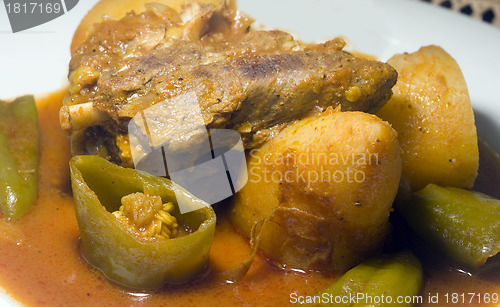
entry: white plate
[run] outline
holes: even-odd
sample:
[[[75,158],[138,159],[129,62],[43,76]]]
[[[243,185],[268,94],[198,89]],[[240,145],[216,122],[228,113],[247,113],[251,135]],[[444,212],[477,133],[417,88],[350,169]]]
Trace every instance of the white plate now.
[[[324,40],[339,35],[346,36],[357,50],[377,56],[382,60],[386,60],[395,53],[416,51],[421,46],[432,44],[440,45],[454,57],[461,67],[467,81],[476,116],[479,135],[491,143],[496,150],[500,152],[500,95],[496,92],[500,87],[500,30],[491,26],[441,8],[434,7],[428,4],[405,0],[347,0],[341,1],[319,0],[239,0],[239,7],[266,26],[289,30],[305,41]],[[0,98],[7,98],[30,93],[38,94],[49,93],[66,85],[67,65],[70,59],[69,48],[72,35],[80,20],[97,0],[83,0],[75,8],[64,15],[50,22],[26,31],[12,35],[3,3],[0,4]],[[0,296],[0,305],[12,306],[9,298]]]

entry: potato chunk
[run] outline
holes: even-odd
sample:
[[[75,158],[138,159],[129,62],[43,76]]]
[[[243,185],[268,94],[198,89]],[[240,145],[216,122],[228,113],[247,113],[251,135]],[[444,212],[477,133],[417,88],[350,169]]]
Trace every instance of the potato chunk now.
[[[373,115],[360,112],[336,112],[328,109],[323,115],[300,120],[288,127],[258,150],[251,152],[248,163],[248,184],[235,196],[235,203],[230,214],[230,220],[245,234],[249,236],[254,225],[267,218],[261,229],[259,246],[277,265],[302,269],[345,270],[378,248],[385,239],[389,226],[388,218],[401,176],[400,148],[397,142],[396,132],[385,122]]]
[[[466,84],[460,68],[453,58],[441,48],[436,46],[427,46],[412,54],[401,54],[393,56],[388,62],[398,71],[398,81],[393,90],[394,94],[390,101],[376,114],[391,123],[394,128],[398,133],[398,139],[403,151],[403,175],[409,182],[413,191],[419,190],[429,183],[433,183],[443,186],[451,186],[465,188],[471,188],[477,175],[478,165],[478,150],[476,130],[473,112]]]

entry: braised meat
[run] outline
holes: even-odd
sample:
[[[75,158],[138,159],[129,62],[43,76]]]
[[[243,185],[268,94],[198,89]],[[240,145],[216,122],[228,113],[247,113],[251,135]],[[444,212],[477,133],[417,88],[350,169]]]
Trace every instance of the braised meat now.
[[[251,27],[253,20],[225,2],[218,6],[193,4],[179,13],[165,6],[150,5],[143,14],[130,13],[121,20],[106,20],[94,26],[90,38],[76,50],[70,63],[70,91],[61,110],[61,126],[71,135],[73,154],[99,154],[122,165],[131,166],[127,137],[127,123],[138,113],[158,103],[188,92],[195,92],[206,128],[233,129],[239,131],[246,149],[257,147],[289,124],[300,118],[340,105],[342,110],[377,111],[390,97],[398,75],[393,68],[384,63],[357,58],[342,50],[345,44],[343,40],[336,39],[320,44],[304,44],[285,32],[274,30],[255,30]],[[190,118],[189,111],[162,115]]]

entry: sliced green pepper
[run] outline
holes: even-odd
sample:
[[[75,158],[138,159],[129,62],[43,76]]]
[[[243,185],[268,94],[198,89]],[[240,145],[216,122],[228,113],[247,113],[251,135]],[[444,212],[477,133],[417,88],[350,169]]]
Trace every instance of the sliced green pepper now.
[[[165,283],[184,283],[194,278],[206,265],[215,227],[216,218],[212,207],[193,196],[179,186],[167,179],[153,176],[133,169],[122,168],[96,156],[78,156],[71,159],[70,163],[71,177],[76,215],[81,235],[83,254],[87,261],[106,275],[110,280],[131,288],[140,289],[152,289],[160,287]],[[162,202],[170,202],[174,204],[173,216],[181,223],[192,229],[191,233],[170,239],[147,242],[139,240],[122,225],[112,213],[119,210],[123,197],[137,192],[161,197]],[[201,209],[180,215],[176,197],[194,203]]]
[[[410,226],[423,240],[453,259],[459,264],[474,270],[485,264],[487,260],[500,252],[500,201],[480,193],[452,187],[443,188],[433,184],[430,184],[423,189],[415,193],[409,202],[400,204],[397,208]]]
[[[0,101],[0,211],[10,220],[17,219],[24,215],[32,206],[36,200],[37,194],[37,174],[39,143],[38,130],[38,120],[36,106],[33,96],[23,96],[9,103]]]
[[[390,256],[383,256],[367,260],[353,268],[346,273],[326,290],[316,295],[314,298],[317,302],[302,304],[312,306],[386,306],[409,306],[415,299],[421,290],[423,277],[422,267],[418,259],[410,251],[406,251]]]

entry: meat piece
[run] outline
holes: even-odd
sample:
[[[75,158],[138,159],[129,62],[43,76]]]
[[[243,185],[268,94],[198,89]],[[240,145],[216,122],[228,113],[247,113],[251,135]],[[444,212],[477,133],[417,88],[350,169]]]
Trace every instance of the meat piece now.
[[[250,26],[253,20],[236,10],[234,6],[224,3],[217,7],[195,4],[179,14],[167,7],[151,6],[141,15],[129,14],[121,20],[106,20],[94,27],[92,36],[73,54],[70,66],[70,92],[61,111],[61,125],[72,136],[73,154],[104,153],[116,163],[131,166],[128,145],[123,136],[127,134],[127,124],[135,115],[153,105],[188,92],[195,92],[206,128],[222,128],[238,130],[246,149],[256,148],[286,126],[298,119],[340,105],[342,109],[375,112],[390,98],[397,76],[396,70],[384,63],[357,58],[343,51],[344,43],[340,38],[321,44],[305,44],[294,39],[290,34],[280,31],[253,31]],[[88,140],[94,134],[81,132],[98,125],[104,139],[115,138],[119,143],[99,142]],[[175,116],[190,117],[189,111],[181,114],[157,114],[170,117]],[[106,150],[93,148],[96,143],[107,146]],[[188,11],[192,16],[185,16]]]

